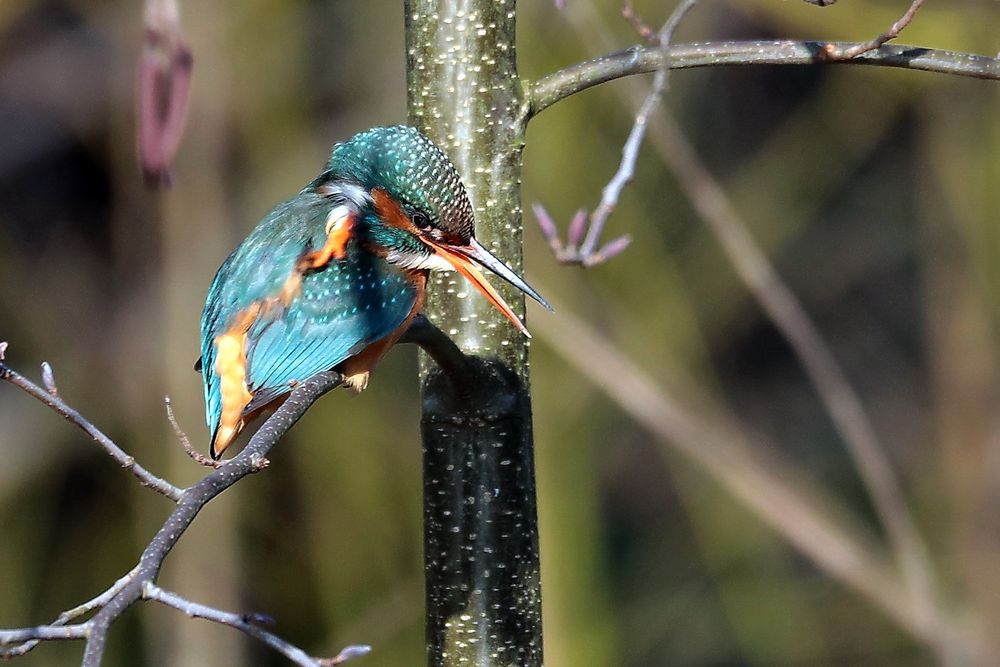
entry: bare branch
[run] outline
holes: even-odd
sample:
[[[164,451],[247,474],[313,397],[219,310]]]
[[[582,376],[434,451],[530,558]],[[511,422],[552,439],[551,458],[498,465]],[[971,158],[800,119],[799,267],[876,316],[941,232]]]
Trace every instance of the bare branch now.
[[[741,65],[787,65],[850,64],[900,68],[1000,81],[1000,60],[986,56],[911,46],[886,44],[848,60],[829,60],[829,50],[843,52],[858,45],[852,42],[782,41],[713,42],[672,45],[669,50],[670,69]],[[627,49],[575,64],[541,78],[530,86],[528,120],[559,100],[597,85],[631,75],[656,71],[662,64],[663,56],[658,46],[634,46]]]
[[[643,41],[650,43],[658,43],[656,31],[652,30],[638,15],[635,11],[630,0],[625,0],[621,13],[624,18],[631,24],[633,28]]]
[[[109,626],[127,609],[142,596],[144,586],[155,582],[166,557],[203,507],[215,497],[244,477],[261,469],[268,453],[281,438],[319,397],[339,385],[342,379],[339,373],[330,371],[318,374],[296,386],[292,393],[251,438],[245,449],[224,465],[184,491],[176,508],[147,546],[140,557],[137,575],[88,622],[93,625],[88,635],[82,663],[83,667],[98,667],[103,655]]]
[[[559,239],[557,225],[542,204],[537,202],[532,205],[534,214],[556,260],[561,264],[581,266],[587,268],[604,262],[623,252],[631,242],[631,236],[627,234],[612,240],[598,250],[583,254],[580,248],[581,242],[590,224],[591,219],[586,209],[581,209],[576,212],[568,225],[567,239],[565,244]]]
[[[313,667],[331,667],[371,652],[368,646],[349,646],[332,658],[315,658],[257,625],[266,620],[262,615],[227,612],[193,602],[155,586],[164,561],[201,509],[218,495],[247,475],[257,472],[268,465],[267,454],[317,399],[342,383],[342,376],[334,370],[318,374],[297,385],[291,394],[251,438],[245,449],[229,461],[208,463],[215,469],[191,487],[181,489],[154,478],[84,418],[67,406],[57,396],[42,389],[0,362],[0,378],[15,385],[82,428],[115,457],[126,457],[130,463],[127,467],[147,486],[161,485],[160,492],[175,500],[177,506],[145,548],[136,567],[97,597],[63,613],[49,625],[0,631],[0,660],[24,655],[44,640],[86,639],[82,667],[98,667],[103,657],[108,630],[118,617],[138,600],[155,600],[192,616],[208,619],[234,627],[262,641],[298,664]],[[471,380],[467,359],[452,341],[422,316],[417,316],[405,340],[419,344],[439,363],[458,390],[466,389]],[[196,460],[200,457],[177,422],[169,397],[164,397],[168,418],[186,452]],[[96,615],[84,623],[68,626],[69,621],[96,610]],[[47,386],[55,387],[51,372],[42,367]],[[0,343],[0,356],[6,349],[6,344]]]
[[[296,664],[305,667],[323,667],[341,664],[355,657],[366,655],[371,651],[371,646],[349,646],[332,658],[318,658],[310,656],[302,650],[252,622],[251,617],[221,610],[190,601],[174,593],[148,582],[143,586],[142,599],[153,600],[178,610],[190,617],[208,620],[235,628],[257,639],[283,655]]]
[[[653,36],[661,53],[661,66],[657,71],[650,91],[641,106],[622,151],[622,157],[617,171],[602,191],[601,201],[589,217],[586,235],[581,245],[575,240],[578,235],[580,212],[574,219],[566,246],[561,245],[554,231],[556,226],[543,207],[536,205],[533,210],[559,261],[568,264],[577,264],[588,267],[601,263],[623,251],[632,239],[628,236],[619,237],[597,251],[597,246],[609,217],[616,207],[624,187],[633,180],[636,162],[650,116],[659,104],[667,85],[670,71],[670,43],[674,32],[682,19],[694,6],[698,0],[683,0],[675,9],[659,31]],[[641,34],[649,29],[632,13],[631,5],[626,4],[624,14],[632,19]]]
[[[5,365],[0,363],[0,379],[9,381],[83,429],[118,460],[125,458],[123,465],[145,484],[174,499],[177,506],[144,550],[136,567],[102,594],[75,608],[62,613],[51,625],[0,631],[0,645],[20,644],[10,649],[0,649],[0,658],[15,657],[28,652],[41,640],[87,639],[82,663],[84,667],[97,667],[102,661],[108,631],[112,623],[137,600],[153,598],[149,591],[157,591],[155,583],[165,559],[202,508],[218,495],[247,475],[257,472],[268,464],[267,454],[282,437],[318,398],[341,383],[341,374],[331,371],[318,374],[296,386],[288,398],[251,438],[244,450],[189,488],[181,489],[152,476],[95,427],[55,396],[48,393]],[[301,651],[251,624],[261,616],[234,616],[255,629],[240,628],[276,647],[275,641],[285,647],[281,652]],[[309,658],[309,662],[299,662],[314,667],[333,665],[365,652],[365,647],[348,647],[339,657],[325,659]],[[95,615],[84,623],[65,626],[72,619],[94,611]],[[161,591],[165,597],[157,599],[166,604],[180,600],[178,596]],[[195,603],[186,603],[199,610],[211,610]],[[177,432],[186,439],[172,418]]]
[[[48,627],[55,627],[64,626],[71,621],[107,604],[125,585],[135,578],[138,568],[136,567],[117,581],[108,589],[99,595],[84,603],[61,613]],[[37,638],[17,646],[7,649],[0,649],[0,659],[7,659],[23,655],[33,649],[43,639]],[[2,640],[4,630],[0,632],[0,645],[7,643]]]
[[[884,32],[867,42],[857,44],[842,50],[822,51],[823,57],[832,61],[852,59],[860,55],[877,49],[889,41],[895,39],[910,23],[919,9],[924,4],[925,0],[913,0],[907,11]]]
[[[33,642],[55,640],[70,640],[86,638],[88,631],[88,623],[68,626],[57,626],[49,625],[9,630],[0,630],[0,645],[23,642]]]
[[[661,53],[661,66],[656,72],[651,90],[645,99],[638,113],[622,151],[622,157],[618,170],[603,190],[600,204],[591,216],[589,230],[580,250],[582,257],[588,257],[594,253],[598,241],[608,218],[616,206],[622,190],[633,179],[636,160],[646,129],[650,115],[657,107],[667,86],[671,63],[670,52],[670,43],[674,32],[682,19],[696,4],[697,0],[683,0],[657,33],[657,43]]]
[[[992,664],[989,660],[976,659],[985,648],[976,624],[958,612],[950,615],[945,609],[934,621],[912,604],[905,588],[879,546],[853,522],[845,521],[846,512],[831,499],[823,496],[817,484],[791,465],[766,456],[767,447],[755,447],[741,435],[747,430],[721,410],[693,409],[651,377],[613,343],[575,316],[563,305],[553,304],[559,317],[538,319],[533,325],[542,340],[640,424],[658,437],[660,444],[695,462],[742,504],[824,572],[871,602],[904,630],[930,645],[948,641],[956,656],[965,656],[967,664]]]
[[[168,420],[172,427],[176,436],[181,444],[186,454],[200,465],[213,468],[218,468],[226,463],[223,461],[217,461],[207,457],[193,447],[188,436],[179,425],[172,407],[172,402],[170,396],[164,396],[164,402]]]
[[[67,405],[59,396],[40,387],[2,363],[0,363],[0,380],[6,381],[21,389],[84,431],[114,459],[119,465],[127,470],[144,485],[177,502],[183,493],[182,489],[151,473],[138,463],[107,436],[74,409]]]

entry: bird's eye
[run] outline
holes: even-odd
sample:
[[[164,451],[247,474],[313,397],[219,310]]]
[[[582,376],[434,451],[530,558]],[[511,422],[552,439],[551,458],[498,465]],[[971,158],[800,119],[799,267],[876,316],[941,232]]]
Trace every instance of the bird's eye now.
[[[426,229],[430,227],[431,223],[427,215],[419,212],[413,214],[412,219],[413,224],[420,229]]]

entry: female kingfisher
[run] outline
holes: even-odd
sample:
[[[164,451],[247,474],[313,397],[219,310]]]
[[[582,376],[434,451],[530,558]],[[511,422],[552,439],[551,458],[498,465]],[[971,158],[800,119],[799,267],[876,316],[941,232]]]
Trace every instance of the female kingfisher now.
[[[345,383],[357,393],[365,387],[372,367],[403,334],[423,304],[429,270],[457,270],[526,335],[525,326],[485,278],[478,267],[487,268],[548,308],[543,297],[475,240],[473,208],[456,169],[445,154],[416,129],[404,126],[373,128],[335,146],[324,171],[296,196],[274,208],[220,267],[210,288],[201,321],[201,358],[197,366],[202,371],[212,455],[216,460],[257,412],[289,393],[294,385],[319,372],[334,369],[345,375]]]

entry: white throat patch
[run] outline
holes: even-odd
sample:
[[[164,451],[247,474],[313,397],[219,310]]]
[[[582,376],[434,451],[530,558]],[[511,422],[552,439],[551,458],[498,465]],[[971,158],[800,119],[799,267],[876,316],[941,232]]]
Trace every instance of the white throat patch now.
[[[442,257],[436,253],[426,254],[406,252],[391,251],[386,257],[387,261],[402,268],[422,270],[427,269],[441,271],[453,271],[455,268]]]

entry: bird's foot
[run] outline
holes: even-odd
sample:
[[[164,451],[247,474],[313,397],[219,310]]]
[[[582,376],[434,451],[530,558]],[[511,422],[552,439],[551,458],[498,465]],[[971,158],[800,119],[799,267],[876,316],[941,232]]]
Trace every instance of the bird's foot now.
[[[370,373],[366,371],[361,373],[345,376],[344,381],[345,387],[355,395],[360,394],[367,386],[369,379]]]

